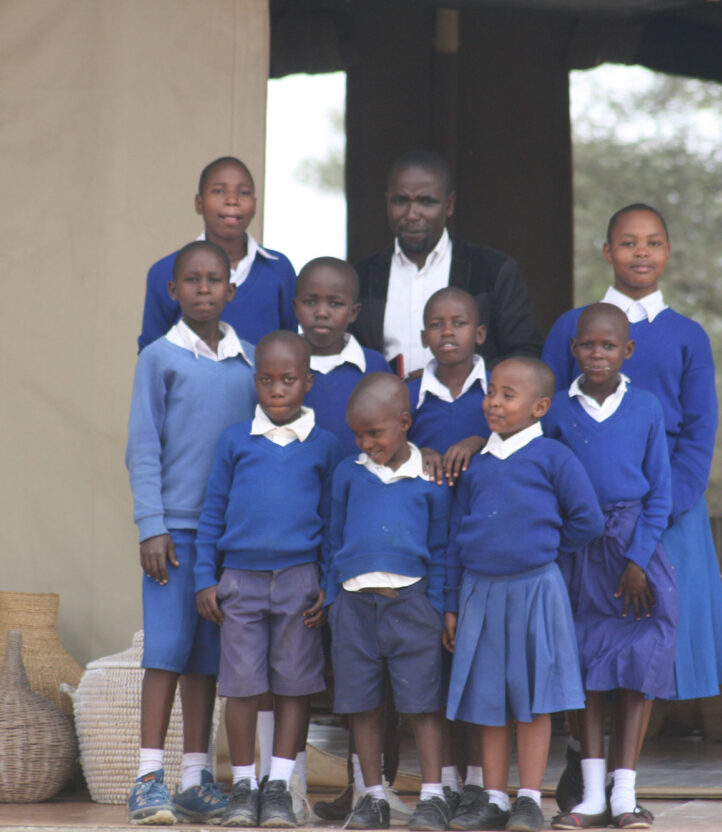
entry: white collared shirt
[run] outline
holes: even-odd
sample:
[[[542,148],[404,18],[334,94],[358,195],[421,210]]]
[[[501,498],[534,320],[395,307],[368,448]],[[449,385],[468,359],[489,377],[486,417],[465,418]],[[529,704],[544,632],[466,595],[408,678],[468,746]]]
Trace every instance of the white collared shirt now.
[[[246,355],[236,333],[231,325],[223,321],[219,321],[219,328],[222,336],[216,352],[181,319],[169,331],[165,337],[172,343],[194,353],[196,359],[202,356],[214,361],[220,361],[240,354],[247,363],[252,366],[251,362]]]
[[[269,260],[279,260],[277,256],[273,255],[258,244],[256,240],[251,235],[247,233],[247,255],[239,261],[235,268],[231,268],[230,277],[230,282],[237,287],[241,285],[247,278],[251,269],[257,253]],[[196,240],[205,240],[205,230]]]
[[[293,421],[284,425],[276,425],[263,410],[260,404],[257,404],[250,431],[250,435],[262,435],[278,445],[283,447],[296,440],[302,442],[306,440],[315,425],[315,415],[313,409],[306,407],[301,407],[301,414]]]
[[[584,378],[583,374],[578,376],[571,384],[568,393],[570,398],[577,397],[581,405],[587,414],[596,421],[600,423],[610,417],[620,406],[630,380],[626,375],[620,373],[620,379],[616,390],[606,398],[601,404],[594,398],[585,393],[581,388],[581,383]]]
[[[422,346],[420,333],[423,328],[423,310],[428,299],[436,291],[448,285],[451,264],[452,246],[448,232],[445,228],[437,244],[427,257],[423,267],[419,269],[402,251],[397,238],[391,262],[384,320],[384,356],[390,361],[399,355],[403,355],[404,371],[406,375],[425,366],[432,357],[431,350]]]
[[[602,302],[613,304],[623,311],[627,316],[631,324],[646,319],[651,323],[658,314],[668,307],[664,302],[661,290],[656,291],[637,300],[633,299],[611,286],[606,292]]]
[[[356,462],[364,467],[386,484],[406,478],[412,478],[421,477],[427,479],[423,469],[423,459],[420,451],[414,444],[409,442],[410,457],[395,471],[389,467],[376,464],[364,453],[360,454]],[[343,582],[344,589],[351,591],[357,591],[370,587],[384,587],[396,589],[412,585],[421,579],[417,577],[410,577],[387,572],[375,571],[355,576]]]
[[[310,363],[310,367],[313,372],[318,372],[325,375],[345,363],[350,363],[357,366],[362,373],[366,373],[366,358],[362,348],[355,337],[347,332],[344,337],[345,341],[345,345],[340,353],[332,355],[311,355]]]
[[[437,359],[432,359],[425,368],[421,379],[417,408],[421,407],[427,393],[431,393],[443,402],[452,403],[454,399],[449,388],[440,381],[436,375],[438,364]],[[479,381],[483,392],[486,394],[487,388],[486,372],[484,358],[475,354],[473,367],[463,384],[459,397],[466,393],[477,380]]]
[[[490,453],[499,459],[504,460],[530,443],[533,439],[543,436],[542,426],[538,421],[504,440],[496,432],[492,432],[485,446],[481,451],[481,454]]]

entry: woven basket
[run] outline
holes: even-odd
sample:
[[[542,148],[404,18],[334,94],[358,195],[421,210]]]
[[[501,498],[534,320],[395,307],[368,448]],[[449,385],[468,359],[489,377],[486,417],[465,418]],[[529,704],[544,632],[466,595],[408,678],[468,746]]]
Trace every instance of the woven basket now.
[[[0,802],[37,802],[49,799],[59,792],[71,773],[77,758],[77,746],[70,720],[48,699],[32,691],[23,663],[22,654],[22,633],[12,630],[7,636],[7,649],[0,676]]]
[[[140,665],[143,651],[143,631],[138,631],[133,638],[132,646],[124,651],[89,663],[76,690],[64,688],[72,697],[82,768],[92,799],[100,803],[122,804],[126,802],[129,790],[137,775],[140,741],[140,702],[143,671]],[[175,699],[166,739],[164,759],[165,782],[171,791],[180,779],[182,756],[182,712],[180,694]],[[219,709],[217,701],[214,715],[212,739],[217,731]]]
[[[22,655],[27,675],[32,689],[58,706],[67,716],[72,717],[72,706],[68,699],[60,694],[59,687],[62,682],[77,685],[82,675],[82,668],[65,649],[57,634],[56,625],[60,597],[54,593],[28,593],[0,592],[0,644],[4,642],[10,630],[20,630],[23,635]]]

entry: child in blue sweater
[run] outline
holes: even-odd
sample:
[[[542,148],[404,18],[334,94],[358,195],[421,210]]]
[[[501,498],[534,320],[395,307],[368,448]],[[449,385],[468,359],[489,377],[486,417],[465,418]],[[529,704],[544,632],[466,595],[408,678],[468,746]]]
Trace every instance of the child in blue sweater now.
[[[332,473],[343,452],[336,437],[314,425],[314,411],[303,407],[304,396],[314,382],[309,367],[310,350],[306,341],[297,334],[280,330],[262,338],[256,349],[256,389],[259,401],[254,418],[227,428],[218,442],[199,525],[195,576],[197,608],[204,618],[221,625],[220,694],[227,697],[226,721],[233,774],[233,790],[221,823],[234,826],[296,826],[289,786],[306,712],[308,696],[325,688],[319,627],[323,620],[326,582],[324,555]],[[274,697],[276,717],[269,779],[260,796],[254,765],[256,715],[260,696],[270,690]]]
[[[234,295],[227,254],[213,243],[200,241],[185,246],[175,259],[169,293],[181,310],[183,319],[139,355],[133,389],[126,460],[134,499],[134,518],[139,528],[141,565],[143,569],[144,673],[141,701],[141,745],[138,777],[129,797],[130,820],[136,823],[171,823],[179,818],[209,823],[223,811],[226,801],[219,786],[214,783],[208,749],[219,657],[219,635],[217,626],[199,617],[195,605],[193,571],[196,555],[196,532],[216,440],[228,425],[252,414],[256,398],[253,383],[253,346],[238,339],[231,325],[219,321],[223,307]],[[181,787],[172,800],[163,781],[163,749],[168,721],[179,676],[184,708],[184,749]]]
[[[454,654],[446,716],[482,725],[482,765],[486,794],[475,829],[535,830],[543,824],[540,789],[547,760],[551,730],[549,713],[563,709],[583,707],[584,699],[577,654],[577,647],[568,593],[556,560],[560,553],[578,549],[603,532],[603,519],[595,493],[582,466],[567,447],[542,435],[539,419],[548,411],[554,389],[552,370],[535,358],[519,357],[505,360],[494,368],[484,402],[485,417],[493,432],[482,452],[474,457],[458,484],[448,547],[444,643]],[[516,720],[521,790],[510,810],[507,788],[510,748]]]
[[[319,257],[309,262],[301,269],[296,284],[296,295],[293,300],[293,306],[304,335],[311,347],[311,369],[314,374],[314,385],[306,395],[304,404],[314,410],[317,424],[335,435],[341,442],[347,455],[355,453],[357,444],[345,418],[347,403],[354,388],[363,375],[372,372],[393,372],[382,355],[376,351],[360,346],[357,340],[347,330],[359,313],[359,281],[355,269],[347,262],[334,257]]]
[[[439,488],[425,478],[420,450],[406,440],[410,422],[408,390],[401,380],[388,373],[371,373],[360,380],[347,405],[347,420],[362,453],[357,459],[347,457],[334,474],[331,525],[331,566],[328,583],[336,712],[350,714],[356,749],[360,759],[365,789],[344,826],[351,829],[388,828],[389,806],[382,783],[381,756],[385,669],[389,675],[398,712],[409,714],[414,729],[423,780],[420,800],[409,822],[409,829],[445,830],[450,815],[441,787],[440,750],[441,645],[445,546],[447,539],[450,490]]]
[[[229,322],[241,337],[254,344],[264,335],[279,328],[295,330],[297,325],[292,306],[295,280],[295,273],[289,260],[279,252],[261,247],[246,231],[256,212],[257,201],[253,179],[245,163],[234,157],[222,157],[209,163],[202,171],[195,201],[195,211],[204,218],[204,231],[201,238],[214,242],[224,249],[231,263],[231,282],[236,288],[235,296],[223,311],[223,320]],[[168,296],[167,289],[177,251],[154,263],[148,273],[142,328],[138,341],[139,351],[165,333],[181,314],[177,301]]]
[[[557,392],[543,425],[546,433],[570,446],[587,470],[605,514],[605,534],[580,551],[564,557],[561,567],[570,592],[586,694],[585,710],[578,712],[584,785],[584,801],[554,819],[553,828],[578,829],[610,823],[605,792],[604,725],[606,691],[616,691],[609,769],[614,773],[610,801],[611,821],[617,827],[650,825],[651,821],[636,805],[634,787],[636,763],[643,738],[644,698],[667,698],[674,692],[674,654],[678,616],[678,594],[674,571],[659,543],[671,509],[671,476],[662,410],[654,395],[627,385],[629,380],[619,372],[623,362],[633,354],[634,344],[629,338],[629,321],[619,307],[604,303],[588,306],[579,318],[571,349],[583,372],[566,391]]]
[[[680,609],[675,660],[675,698],[684,699],[716,695],[722,682],[722,585],[704,497],[713,455],[717,420],[717,401],[714,364],[709,339],[699,324],[667,307],[659,287],[671,249],[665,220],[655,208],[635,203],[617,211],[609,221],[603,255],[613,268],[614,285],[608,289],[603,301],[617,305],[630,320],[630,336],[636,343],[634,354],[625,362],[625,372],[635,386],[653,393],[660,402],[664,416],[671,467],[672,507],[669,524],[662,537],[662,544],[677,574]],[[557,389],[567,389],[580,372],[570,346],[582,308],[568,311],[554,324],[545,344],[543,356],[555,372]],[[579,789],[569,787],[579,781],[579,752],[571,746],[567,751],[568,765],[558,790],[558,801],[565,812],[583,799]],[[647,719],[653,701],[647,700]]]

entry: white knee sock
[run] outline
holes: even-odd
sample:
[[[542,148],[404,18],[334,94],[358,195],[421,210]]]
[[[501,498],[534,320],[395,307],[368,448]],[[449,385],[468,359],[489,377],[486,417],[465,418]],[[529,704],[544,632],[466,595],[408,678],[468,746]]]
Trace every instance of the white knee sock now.
[[[182,756],[182,765],[181,792],[201,784],[201,775],[202,771],[208,769],[208,752],[203,753],[184,753]]]
[[[293,771],[293,774],[298,777],[303,785],[306,786],[306,751],[298,752],[295,759],[295,763]]]
[[[582,802],[574,807],[571,811],[589,815],[601,814],[606,808],[605,783],[605,775],[606,761],[602,758],[582,758],[581,763],[584,788]]]
[[[636,781],[636,771],[624,769],[616,769],[614,773],[614,781],[610,800],[612,816],[616,816],[626,812],[633,812],[636,805],[635,783]]]
[[[524,797],[532,798],[540,809],[541,807],[541,792],[538,790],[534,790],[530,789],[520,788],[517,793],[517,798]]]
[[[139,765],[137,777],[141,777],[163,768],[163,761],[164,749],[140,748]]]
[[[273,756],[271,760],[269,775],[269,781],[280,780],[284,780],[288,788],[295,763],[295,759],[289,759]]]
[[[481,766],[474,766],[468,765],[466,774],[465,785],[474,785],[483,788],[484,784],[483,777],[483,770]]]
[[[510,808],[510,801],[507,793],[500,790],[494,790],[488,789],[487,793],[489,797],[489,802],[493,803],[503,811],[508,811]]]
[[[362,794],[364,793],[366,789],[364,781],[359,757],[357,753],[352,753],[352,763],[354,783],[354,789],[357,793]]]
[[[459,777],[457,768],[454,765],[441,767],[441,779],[442,787],[447,787],[459,794]]]
[[[422,783],[419,800],[421,801],[431,799],[429,798],[435,797],[444,798],[442,784],[440,783]]]
[[[260,779],[270,774],[270,769],[273,746],[274,722],[274,711],[259,711],[257,715],[257,731],[259,750],[259,775]]]

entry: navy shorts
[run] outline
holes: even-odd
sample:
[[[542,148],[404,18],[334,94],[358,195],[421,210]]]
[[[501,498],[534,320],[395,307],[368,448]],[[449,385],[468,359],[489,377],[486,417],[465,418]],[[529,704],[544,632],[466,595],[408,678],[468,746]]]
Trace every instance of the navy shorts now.
[[[221,656],[219,676],[219,694],[228,697],[250,697],[269,691],[277,695],[302,696],[322,691],[325,687],[323,654],[320,628],[310,629],[305,626],[302,613],[315,603],[319,594],[318,568],[315,562],[272,571],[224,569],[217,590],[217,599],[224,617],[221,627]]]
[[[332,654],[335,684],[334,710],[338,713],[357,713],[380,707],[384,704],[384,672],[387,667],[396,708],[400,713],[430,713],[441,707],[441,638],[443,627],[442,615],[433,608],[426,594],[427,580],[423,579],[412,585],[399,589],[397,598],[390,598],[374,593],[341,591],[330,610],[330,623],[332,631]]]
[[[195,595],[194,568],[196,557],[196,530],[182,529],[169,531],[173,541],[179,566],[168,565],[168,582],[162,585],[144,574],[142,587],[144,639],[143,667],[170,671],[185,674],[217,675],[219,666],[220,644],[218,626],[200,616],[197,610]]]

